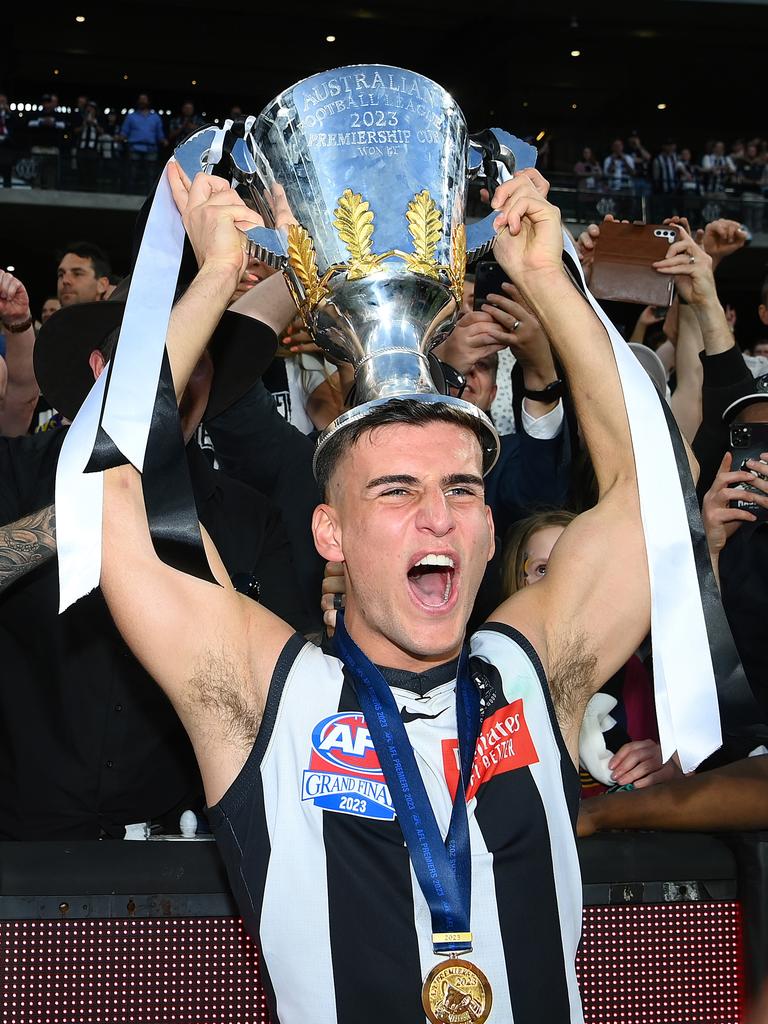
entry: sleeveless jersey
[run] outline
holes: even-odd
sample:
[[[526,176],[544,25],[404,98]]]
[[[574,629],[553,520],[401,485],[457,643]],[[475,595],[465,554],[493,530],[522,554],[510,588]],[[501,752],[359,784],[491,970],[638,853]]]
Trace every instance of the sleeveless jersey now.
[[[273,675],[260,733],[245,765],[219,804],[210,809],[210,819],[241,912],[262,953],[261,966],[274,1024],[425,1024],[421,987],[428,972],[444,959],[432,953],[430,912],[411,866],[392,800],[350,680],[341,662],[297,634],[285,646]],[[556,722],[543,668],[531,644],[514,629],[487,623],[471,640],[471,676],[480,689],[482,721],[467,798],[472,858],[471,926],[474,951],[464,957],[485,972],[494,992],[489,1024],[584,1024],[575,974],[575,958],[581,930],[581,880],[574,838],[580,783]],[[446,834],[459,777],[454,662],[424,697],[390,683],[442,835]]]

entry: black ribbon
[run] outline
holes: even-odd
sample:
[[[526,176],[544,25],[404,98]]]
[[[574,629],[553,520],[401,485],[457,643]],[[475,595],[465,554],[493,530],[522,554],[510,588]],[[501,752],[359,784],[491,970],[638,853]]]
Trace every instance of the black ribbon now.
[[[212,583],[216,582],[209,566],[202,539],[168,356],[164,351],[148,438],[142,476],[142,483],[150,535],[159,558],[173,568]],[[127,464],[127,460],[103,428],[100,418],[96,441],[85,472],[96,472]],[[105,401],[109,386],[108,377],[104,395]]]

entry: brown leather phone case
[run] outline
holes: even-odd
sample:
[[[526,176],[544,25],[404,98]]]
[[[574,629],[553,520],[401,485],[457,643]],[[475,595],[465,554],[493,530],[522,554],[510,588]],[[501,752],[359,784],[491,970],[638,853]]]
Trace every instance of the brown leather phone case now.
[[[651,264],[665,257],[669,247],[678,237],[674,226],[651,224],[629,224],[607,221],[600,224],[600,234],[595,244],[593,265],[589,285],[592,295],[598,299],[659,306],[670,306],[674,295],[674,279],[655,270]]]

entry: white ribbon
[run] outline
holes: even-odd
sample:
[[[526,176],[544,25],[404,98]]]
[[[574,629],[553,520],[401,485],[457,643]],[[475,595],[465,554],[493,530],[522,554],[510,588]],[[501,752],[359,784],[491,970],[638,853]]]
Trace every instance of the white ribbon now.
[[[98,428],[108,368],[106,368],[95,382],[69,429],[62,445],[57,466],[55,486],[55,500],[59,586],[59,613],[98,586],[101,567],[101,536],[103,493],[103,473],[84,473],[93,450]]]
[[[677,752],[683,772],[692,771],[722,743],[716,685],[683,493],[668,427],[654,385],[630,349],[587,288],[576,251],[570,237],[564,231],[564,246],[578,269],[589,302],[609,334],[622,386],[634,453],[651,588],[651,631],[656,709],[663,762]]]
[[[155,402],[169,319],[175,293],[185,235],[184,227],[172,196],[166,167],[158,183],[133,271],[102,420],[102,425],[117,447],[138,470],[142,471],[150,425]]]

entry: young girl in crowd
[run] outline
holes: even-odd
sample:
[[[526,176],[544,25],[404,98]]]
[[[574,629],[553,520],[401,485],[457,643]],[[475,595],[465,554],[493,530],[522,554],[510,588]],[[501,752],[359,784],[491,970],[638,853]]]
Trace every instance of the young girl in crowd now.
[[[579,740],[580,773],[583,799],[614,789],[646,787],[679,775],[679,769],[674,761],[662,764],[653,700],[652,681],[643,661],[636,653],[591,699],[587,707]],[[545,576],[550,555],[561,534],[575,517],[573,512],[560,509],[536,513],[514,524],[508,533],[503,556],[503,582],[506,597],[527,586],[534,585]]]

